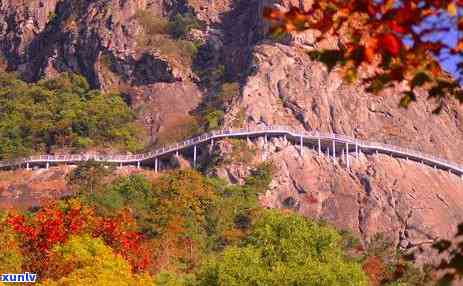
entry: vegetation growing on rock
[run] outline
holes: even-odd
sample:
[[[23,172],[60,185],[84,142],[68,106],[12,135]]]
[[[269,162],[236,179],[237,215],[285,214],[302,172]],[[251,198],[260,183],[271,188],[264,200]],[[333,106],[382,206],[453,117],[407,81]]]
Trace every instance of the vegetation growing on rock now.
[[[83,77],[71,74],[65,74],[53,79],[40,81],[35,84],[28,84],[18,79],[12,74],[1,73],[0,78],[0,159],[11,157],[36,153],[50,153],[61,148],[71,148],[76,150],[97,146],[111,146],[124,150],[135,150],[140,147],[137,141],[137,128],[134,124],[135,117],[121,96],[114,94],[105,94],[99,91],[91,90]]]
[[[169,19],[159,16],[154,15],[150,12],[145,10],[139,10],[135,15],[135,19],[141,24],[144,30],[143,34],[139,36],[137,42],[139,47],[145,49],[158,49],[161,54],[177,61],[183,65],[191,66],[197,52],[197,44],[186,39],[187,33],[192,29],[197,29],[201,27],[200,23],[193,15],[189,14],[184,15],[176,14],[170,22]]]

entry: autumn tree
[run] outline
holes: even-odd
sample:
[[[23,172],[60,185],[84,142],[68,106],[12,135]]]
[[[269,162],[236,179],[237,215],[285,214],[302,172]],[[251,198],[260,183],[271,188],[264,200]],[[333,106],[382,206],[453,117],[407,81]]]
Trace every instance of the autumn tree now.
[[[105,188],[100,189],[95,192],[82,192],[80,198],[94,208],[97,214],[106,218],[100,227],[103,237],[111,236],[119,240],[114,242],[110,237],[104,239],[118,251],[120,245],[125,245],[120,252],[134,265],[138,265],[143,269],[147,266],[143,262],[148,252],[148,247],[153,250],[155,262],[153,271],[161,269],[175,270],[180,264],[182,269],[187,268],[197,262],[207,240],[207,218],[211,210],[215,206],[216,196],[213,191],[213,186],[199,173],[193,170],[180,170],[167,173],[151,182],[141,175],[133,175],[117,179]],[[134,237],[126,235],[127,228],[131,230]],[[129,242],[136,242],[133,248]],[[143,237],[134,235],[139,232]],[[123,220],[124,224],[118,222]],[[141,243],[146,240],[146,244]]]
[[[148,274],[134,274],[129,263],[121,256],[117,254],[99,238],[94,238],[88,235],[73,236],[65,243],[56,245],[51,252],[49,266],[53,271],[53,275],[59,276],[54,279],[48,279],[42,282],[41,285],[66,285],[70,286],[75,285],[90,285],[96,282],[100,285],[153,285],[153,280]]]
[[[42,278],[54,274],[50,271],[49,262],[51,251],[56,245],[64,243],[73,235],[90,234],[95,237],[100,237],[119,254],[129,261],[135,271],[142,271],[149,267],[151,254],[150,250],[143,245],[143,236],[138,231],[131,214],[127,212],[122,212],[110,217],[100,217],[96,215],[93,209],[82,204],[80,200],[72,199],[66,202],[54,203],[45,206],[31,216],[26,216],[22,214],[10,214],[7,220],[8,226],[18,235],[21,249],[24,255],[23,264],[24,269],[37,272]]]
[[[307,11],[293,6],[286,11],[268,6],[264,11],[264,16],[272,25],[270,32],[274,35],[281,35],[288,32],[296,32],[311,29],[316,31],[316,46],[324,47],[320,45],[325,39],[338,38],[338,47],[327,49],[319,48],[309,53],[312,57],[326,63],[329,69],[339,66],[347,79],[352,80],[358,77],[359,67],[364,64],[373,64],[378,66],[376,73],[361,79],[369,86],[370,91],[377,92],[395,83],[404,82],[408,85],[400,104],[406,106],[416,99],[416,88],[425,87],[428,91],[429,97],[437,100],[436,113],[442,108],[443,98],[450,94],[463,102],[463,92],[458,83],[445,73],[438,62],[450,57],[456,63],[459,81],[463,80],[463,41],[457,37],[463,30],[463,18],[459,17],[461,13],[463,2],[456,0],[443,1],[425,0],[353,0],[349,1],[323,0],[315,2]]]
[[[138,272],[146,270],[151,266],[153,253],[153,249],[151,249],[149,244],[145,243],[145,235],[139,232],[137,224],[132,214],[129,210],[125,210],[113,216],[100,219],[93,231],[93,236],[102,237],[106,243],[112,247],[116,253],[121,254],[132,266],[134,270]]]
[[[152,194],[154,198],[151,205],[152,225],[156,232],[156,249],[158,249],[157,260],[160,266],[164,265],[168,271],[174,264],[183,265],[182,269],[188,269],[194,266],[200,259],[206,239],[206,219],[208,211],[213,205],[215,197],[212,187],[201,174],[193,170],[187,170],[183,171],[174,171],[166,175],[161,177],[153,182]]]
[[[105,216],[110,216],[124,209],[129,209],[133,214],[136,219],[139,230],[149,237],[153,236],[156,230],[151,227],[154,198],[152,191],[152,184],[145,176],[137,174],[118,178],[104,188],[101,188],[94,192],[90,192],[88,188],[83,191],[80,195],[83,201],[95,208],[98,215]],[[98,182],[97,178],[93,179]]]
[[[424,264],[419,267],[410,260],[411,256],[409,251],[398,251],[393,241],[382,233],[376,233],[366,244],[366,248],[363,252],[363,269],[369,279],[370,285],[396,285],[419,286],[426,286],[435,285],[435,280],[432,275],[432,265]]]
[[[2,246],[0,249],[0,273],[18,273],[21,271],[24,258],[20,245],[19,239],[9,226],[5,223],[5,219],[0,212],[0,241],[2,242]]]

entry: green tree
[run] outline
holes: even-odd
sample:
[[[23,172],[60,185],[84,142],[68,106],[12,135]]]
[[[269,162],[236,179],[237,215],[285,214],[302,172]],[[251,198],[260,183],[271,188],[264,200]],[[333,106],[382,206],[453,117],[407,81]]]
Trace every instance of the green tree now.
[[[203,268],[198,275],[199,285],[334,285],[367,285],[367,279],[359,264],[345,258],[341,245],[341,237],[333,228],[316,224],[298,215],[282,213],[275,211],[266,211],[256,223],[249,237],[243,245],[239,247],[235,246],[227,247],[219,257],[211,259]]]
[[[209,183],[213,186],[217,197],[214,203],[214,207],[210,209],[207,218],[208,236],[208,245],[211,250],[219,250],[228,245],[232,245],[238,243],[247,236],[253,221],[260,213],[262,209],[259,205],[258,200],[258,195],[266,189],[270,183],[273,166],[272,162],[266,162],[251,171],[251,175],[246,178],[244,186],[234,185],[229,185],[223,180],[216,177],[212,178],[208,178]]]
[[[95,207],[97,214],[105,216],[111,216],[125,208],[130,209],[136,219],[141,232],[151,237],[155,236],[156,230],[153,226],[153,208],[157,202],[152,190],[152,183],[142,175],[137,174],[129,176],[118,178],[108,186],[95,192],[85,192],[80,195],[87,203]]]
[[[102,186],[104,177],[110,174],[111,172],[110,170],[106,169],[104,165],[94,160],[90,160],[79,164],[78,167],[71,172],[66,176],[67,183],[72,186],[74,186],[78,190],[85,193],[87,192],[94,193],[98,188]]]
[[[155,282],[156,286],[184,286],[189,285],[193,286],[194,284],[194,275],[192,274],[183,275],[175,273],[167,272],[160,272],[155,278]]]
[[[53,79],[40,81],[34,84],[29,84],[21,81],[11,74],[0,73],[0,159],[11,157],[28,155],[36,152],[47,153],[60,148],[69,148],[80,149],[98,145],[104,145],[123,149],[134,150],[140,147],[136,140],[140,128],[136,127],[134,122],[135,116],[119,94],[104,94],[98,91],[91,90],[85,79],[81,76],[65,73]]]

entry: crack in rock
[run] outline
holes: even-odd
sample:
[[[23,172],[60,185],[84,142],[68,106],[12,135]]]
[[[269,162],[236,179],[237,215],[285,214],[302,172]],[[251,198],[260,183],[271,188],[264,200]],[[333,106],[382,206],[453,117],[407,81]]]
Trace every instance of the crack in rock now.
[[[444,204],[448,207],[449,207],[449,204],[445,201],[446,200],[439,195],[441,194],[436,194],[436,197]]]

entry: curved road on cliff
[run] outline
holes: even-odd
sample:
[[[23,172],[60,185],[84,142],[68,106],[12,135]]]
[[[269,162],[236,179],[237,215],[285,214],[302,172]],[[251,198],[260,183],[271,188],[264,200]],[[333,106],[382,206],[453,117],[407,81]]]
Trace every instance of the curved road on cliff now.
[[[432,167],[451,172],[459,176],[463,176],[463,166],[450,161],[417,151],[397,146],[356,139],[348,136],[296,130],[286,126],[273,126],[269,127],[263,127],[240,129],[225,129],[211,132],[177,143],[145,153],[132,155],[71,154],[67,155],[46,155],[34,156],[8,161],[0,161],[0,169],[4,169],[24,166],[28,169],[35,166],[47,167],[51,164],[76,163],[89,160],[122,165],[151,166],[158,170],[158,160],[180,152],[193,152],[193,163],[196,164],[197,150],[200,146],[208,143],[213,145],[216,140],[226,138],[249,138],[264,137],[265,143],[269,137],[285,137],[299,146],[300,152],[304,152],[302,146],[313,147],[320,154],[325,153],[331,155],[334,161],[341,156],[344,157],[348,168],[350,160],[358,158],[359,153],[372,154],[379,153],[422,163]]]

